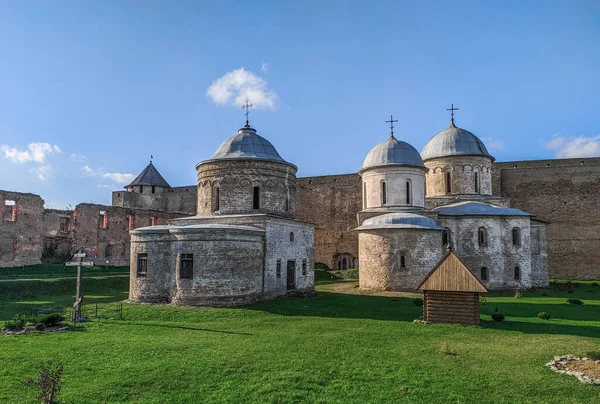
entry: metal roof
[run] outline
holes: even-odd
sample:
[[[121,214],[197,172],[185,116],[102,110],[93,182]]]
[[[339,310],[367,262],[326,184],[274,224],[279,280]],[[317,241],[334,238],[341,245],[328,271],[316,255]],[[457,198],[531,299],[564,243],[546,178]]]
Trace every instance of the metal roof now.
[[[465,201],[456,203],[437,207],[432,210],[435,211],[440,215],[449,216],[531,216],[535,216],[531,214],[515,208],[510,208],[502,207],[486,203],[471,201]]]
[[[151,185],[163,187],[170,188],[170,186],[158,171],[153,165],[151,161],[146,168],[128,185],[123,188],[136,185]]]
[[[403,165],[421,167],[425,168],[422,159],[418,151],[412,146],[406,142],[397,140],[392,134],[388,140],[378,144],[368,153],[363,163],[362,170],[370,168],[388,165]]]
[[[438,226],[434,219],[412,213],[397,212],[377,216],[367,219],[356,230],[383,229],[389,228],[400,229],[416,229],[439,230],[444,230],[444,227]]]
[[[279,154],[272,144],[266,139],[258,135],[254,129],[247,125],[237,131],[238,133],[224,141],[213,155],[208,161],[215,160],[247,160],[249,159],[277,161],[287,163]]]
[[[486,156],[494,159],[489,153],[482,141],[472,133],[464,129],[456,127],[452,121],[449,127],[436,134],[424,147],[421,154],[422,159],[425,160],[442,157],[460,155],[477,155]]]

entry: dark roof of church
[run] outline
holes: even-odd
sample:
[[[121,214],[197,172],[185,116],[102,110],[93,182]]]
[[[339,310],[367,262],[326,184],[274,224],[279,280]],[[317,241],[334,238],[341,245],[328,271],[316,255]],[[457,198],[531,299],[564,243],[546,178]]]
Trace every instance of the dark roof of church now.
[[[136,185],[150,185],[163,187],[170,188],[170,186],[154,166],[151,161],[146,168],[128,185],[125,188]]]

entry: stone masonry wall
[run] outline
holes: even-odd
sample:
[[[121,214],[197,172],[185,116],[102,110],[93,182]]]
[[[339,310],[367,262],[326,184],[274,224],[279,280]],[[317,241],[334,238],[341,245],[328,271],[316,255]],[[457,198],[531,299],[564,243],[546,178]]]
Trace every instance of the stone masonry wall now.
[[[572,279],[600,279],[600,201],[600,158],[582,158],[574,159],[525,161],[498,163],[494,165],[496,179],[494,192],[510,198],[512,206],[533,213],[540,219],[550,222],[547,229],[548,237],[548,259],[550,271],[550,277]]]
[[[314,245],[315,262],[325,263],[330,267],[336,266],[336,258],[341,254],[350,254],[354,259],[358,258],[358,233],[351,231],[358,226],[357,219],[357,214],[362,208],[361,177],[357,174],[347,174],[343,175],[298,178],[297,219],[314,224],[315,228]]]
[[[43,232],[44,201],[39,195],[6,191],[0,191],[0,268],[5,267],[40,264],[43,245]]]
[[[492,195],[492,190],[491,159],[486,157],[478,156],[455,156],[432,159],[424,162],[429,171],[426,175],[426,196],[457,195],[469,194]],[[451,176],[451,193],[446,193],[446,172],[450,172]],[[475,186],[475,172],[478,172],[479,188],[478,193]]]
[[[152,193],[152,186],[144,186],[141,194],[138,187],[133,187],[133,192],[124,191],[117,191],[112,193],[112,206],[128,208],[152,210],[190,215],[196,215],[197,193],[196,186],[188,186],[171,188],[155,187],[155,193]]]

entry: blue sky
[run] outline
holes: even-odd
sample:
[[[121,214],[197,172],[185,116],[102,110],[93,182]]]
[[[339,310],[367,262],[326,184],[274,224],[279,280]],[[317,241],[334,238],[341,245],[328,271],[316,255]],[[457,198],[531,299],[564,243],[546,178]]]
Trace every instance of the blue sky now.
[[[455,123],[479,136],[499,161],[600,155],[600,113],[597,106],[600,89],[600,4],[596,1],[380,1],[253,1],[241,2],[219,1],[49,1],[0,2],[0,189],[41,194],[48,206],[60,208],[82,202],[110,203],[110,194],[143,169],[152,153],[156,167],[172,186],[195,184],[195,163],[210,157],[220,144],[245,123],[239,100],[249,93],[256,107],[250,115],[251,124],[278,149],[282,156],[299,167],[298,176],[356,173],[369,149],[389,136],[386,121],[392,113],[397,120],[396,135],[421,150],[427,141],[450,122],[446,109],[453,103],[460,108]]]

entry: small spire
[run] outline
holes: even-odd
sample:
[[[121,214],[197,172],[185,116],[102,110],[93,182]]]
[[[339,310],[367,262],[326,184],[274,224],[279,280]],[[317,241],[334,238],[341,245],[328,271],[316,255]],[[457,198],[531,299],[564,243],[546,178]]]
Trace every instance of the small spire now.
[[[384,122],[389,123],[390,123],[390,128],[391,132],[390,136],[393,137],[394,137],[394,130],[393,132],[394,127],[394,123],[399,121],[397,120],[393,120],[393,117],[394,116],[390,115],[390,120]]]
[[[244,126],[250,128],[249,124],[249,120],[248,117],[250,110],[250,109],[254,107],[254,105],[249,102],[249,99],[246,99],[244,105],[242,105],[242,109],[246,110],[245,111],[246,121],[246,125]]]
[[[459,110],[459,108],[454,108],[453,104],[452,104],[450,109],[446,109],[446,110],[451,111],[451,122],[450,126],[453,127],[455,127],[454,120],[454,111]]]

